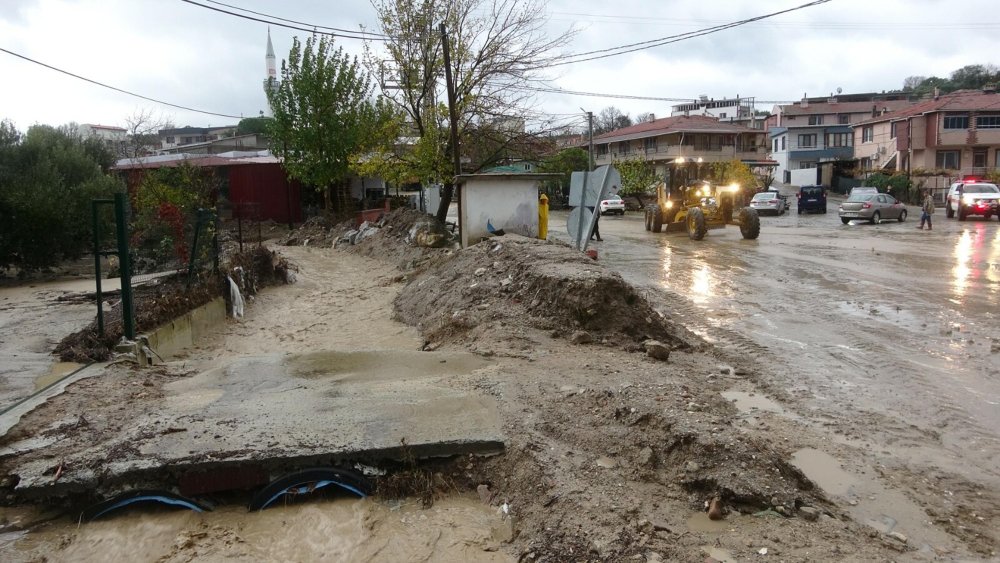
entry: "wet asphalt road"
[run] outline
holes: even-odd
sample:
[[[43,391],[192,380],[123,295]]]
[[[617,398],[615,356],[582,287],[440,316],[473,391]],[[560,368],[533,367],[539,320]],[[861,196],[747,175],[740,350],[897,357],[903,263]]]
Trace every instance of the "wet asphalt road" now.
[[[742,240],[737,227],[709,231],[704,241],[691,241],[683,234],[646,233],[641,212],[633,211],[624,217],[606,216],[599,223],[604,242],[592,242],[604,264],[615,269],[636,286],[647,289],[653,304],[711,342],[765,365],[774,383],[788,392],[805,418],[869,441],[884,455],[898,457],[914,466],[942,468],[978,482],[1000,486],[1000,221],[971,218],[965,222],[945,218],[943,208],[934,213],[934,231],[918,230],[919,208],[910,207],[907,222],[842,224],[836,211],[840,200],[829,199],[827,213],[798,215],[793,191],[787,189],[791,211],[781,216],[762,217],[762,233],[757,241]],[[564,211],[553,214],[550,233],[567,240]]]

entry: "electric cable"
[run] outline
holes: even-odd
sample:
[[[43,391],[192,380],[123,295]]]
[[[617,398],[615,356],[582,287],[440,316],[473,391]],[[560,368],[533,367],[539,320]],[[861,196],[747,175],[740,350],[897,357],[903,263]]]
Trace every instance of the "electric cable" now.
[[[201,110],[164,101],[153,98],[132,92],[66,71],[1,47],[0,51],[24,60],[95,85],[155,103],[187,111],[208,115],[237,119],[242,119],[244,116],[239,116]]]

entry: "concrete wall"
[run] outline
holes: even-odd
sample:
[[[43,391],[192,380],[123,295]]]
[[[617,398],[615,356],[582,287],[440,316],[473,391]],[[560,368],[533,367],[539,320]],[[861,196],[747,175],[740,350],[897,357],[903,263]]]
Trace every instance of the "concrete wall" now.
[[[214,331],[225,322],[227,313],[224,299],[220,297],[200,307],[193,310],[170,322],[159,327],[146,335],[150,346],[162,359],[168,360],[177,354]]]
[[[508,234],[518,234],[533,238],[538,237],[538,195],[537,180],[522,180],[482,178],[468,179],[461,187],[462,204],[460,208],[461,242],[463,247],[478,243],[484,237],[492,236],[487,229],[488,222],[496,229],[502,229]]]
[[[808,168],[806,169],[799,169],[791,170],[791,180],[790,184],[794,186],[813,185],[817,183],[817,168]]]

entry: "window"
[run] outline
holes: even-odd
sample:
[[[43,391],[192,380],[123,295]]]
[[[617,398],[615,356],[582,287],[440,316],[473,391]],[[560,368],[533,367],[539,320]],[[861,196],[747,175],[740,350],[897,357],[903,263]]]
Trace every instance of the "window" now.
[[[174,139],[176,139],[172,136],[168,136],[165,138],[165,142],[169,144],[173,144],[175,142]]]
[[[181,141],[182,144],[191,144],[192,142],[192,137],[183,137]]]
[[[873,126],[866,126],[862,128],[862,143],[873,142]]]
[[[960,151],[956,150],[947,150],[945,151],[937,151],[936,156],[936,167],[943,169],[960,169]]]
[[[985,129],[1000,128],[1000,115],[981,115],[976,118],[976,124],[977,128]]]
[[[657,149],[657,140],[654,136],[650,138],[645,138],[643,141],[643,145],[646,152],[655,152]]]
[[[897,126],[898,122],[892,122],[890,126],[890,138],[896,138],[897,136]]]
[[[596,151],[597,155],[607,155],[609,151],[609,145],[607,144],[600,144],[596,146]]]
[[[815,168],[816,166],[816,162],[803,161],[799,163],[799,167],[800,169],[804,169]]]
[[[726,112],[721,112],[720,115],[720,119],[725,119],[727,116]]]
[[[853,135],[850,133],[831,133],[826,135],[826,147],[848,147],[853,146]]]
[[[618,153],[621,154],[627,154],[629,150],[629,146],[628,142],[623,141],[618,143]]]
[[[871,157],[865,157],[860,160],[860,167],[863,169],[867,170],[872,168],[872,162],[870,158]]]
[[[816,115],[812,116],[809,116],[808,123],[810,125],[822,125],[823,123],[823,116],[821,115]]]
[[[943,126],[944,129],[968,129],[968,115],[964,114],[949,114],[944,117]]]
[[[778,139],[774,139],[773,144],[773,152],[777,152],[779,150],[778,147]]]
[[[782,136],[781,139],[781,149],[782,151],[786,150],[786,138],[788,137]]]
[[[848,114],[842,114],[838,115],[838,123],[841,124],[849,124],[850,122],[850,115]]]
[[[798,137],[798,148],[815,148],[816,146],[817,134],[799,134]]]

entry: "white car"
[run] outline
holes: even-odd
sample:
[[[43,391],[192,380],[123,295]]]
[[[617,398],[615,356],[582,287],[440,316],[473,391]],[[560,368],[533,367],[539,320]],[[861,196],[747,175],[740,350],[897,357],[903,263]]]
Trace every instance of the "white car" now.
[[[980,215],[988,219],[995,214],[1000,219],[1000,189],[996,184],[981,182],[956,182],[951,185],[946,200],[946,217],[951,218],[957,214],[959,221],[963,221],[970,215]]]
[[[600,202],[600,213],[603,215],[613,214],[624,215],[625,211],[625,204],[622,198],[617,195],[611,195]]]

